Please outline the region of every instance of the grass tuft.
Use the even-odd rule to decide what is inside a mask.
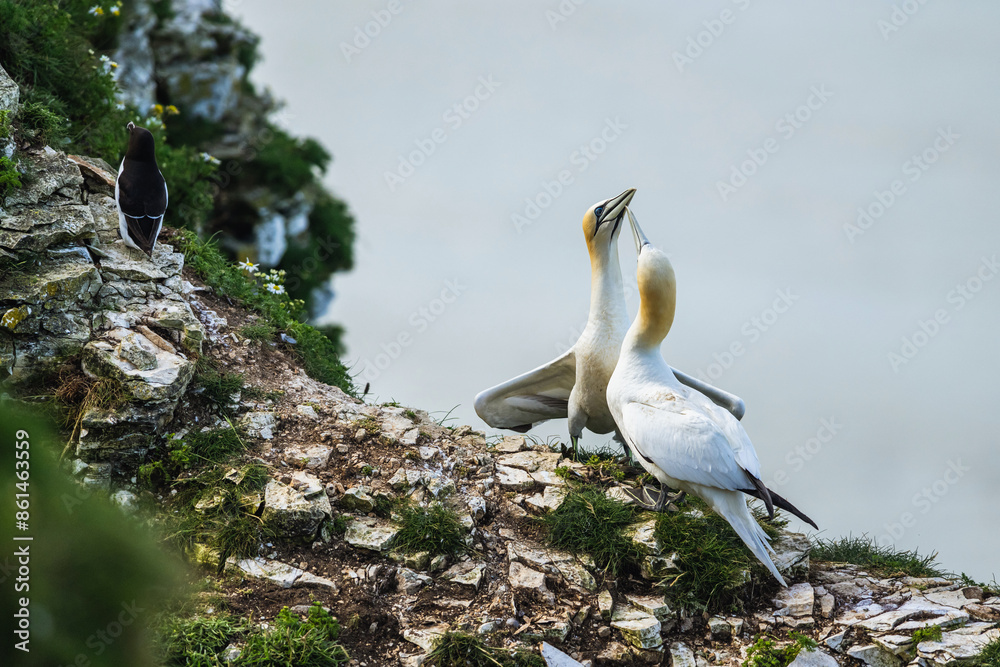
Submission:
[[[748,649],[747,658],[743,663],[743,667],[787,667],[798,655],[804,649],[808,651],[816,650],[817,643],[809,637],[793,631],[790,635],[794,641],[779,648],[773,638],[765,636],[759,636],[753,645]]]
[[[155,642],[163,664],[168,667],[184,665],[219,665],[218,655],[236,638],[242,635],[248,628],[244,621],[228,614],[221,614],[209,617],[182,618],[175,616],[167,616],[159,627]]]
[[[873,538],[863,535],[859,537],[849,536],[833,540],[817,539],[811,554],[812,559],[820,561],[842,562],[860,565],[882,576],[897,576],[930,577],[943,576],[947,573],[936,567],[936,553],[921,557],[917,551],[900,551],[888,546],[879,546]]]
[[[258,323],[242,326],[239,331],[240,335],[244,338],[257,341],[269,341],[273,339],[276,334],[276,330],[272,325],[265,323]]]
[[[412,553],[427,551],[434,554],[454,555],[468,550],[465,540],[466,531],[456,512],[440,503],[434,503],[428,507],[412,506],[404,506],[399,511],[401,529],[397,536],[394,549],[404,553]]]
[[[317,602],[311,606],[304,621],[286,607],[281,610],[274,620],[274,628],[269,631],[252,634],[247,640],[238,660],[239,665],[253,665],[272,667],[332,667],[346,663],[351,659],[345,648],[338,643],[340,628],[338,622]]]
[[[972,664],[976,667],[1000,667],[1000,638],[997,638],[985,645],[982,650],[973,660]]]
[[[934,625],[923,628],[918,628],[913,632],[912,637],[914,645],[924,641],[941,641],[942,637],[942,629],[940,625]]]
[[[17,171],[15,163],[10,159],[5,156],[0,156],[0,205],[4,202],[7,196],[22,186],[20,173]]]
[[[709,612],[742,610],[751,597],[755,580],[771,583],[772,576],[750,551],[725,519],[714,512],[700,499],[689,496],[686,505],[698,511],[665,512],[659,515],[655,531],[660,542],[676,553],[681,574],[665,579],[661,584],[669,596],[683,606]],[[771,538],[775,538],[784,522],[778,519],[770,523],[762,520],[767,516],[755,508],[752,513]]]
[[[641,557],[638,547],[623,533],[623,529],[633,522],[637,513],[634,507],[607,497],[602,488],[595,486],[581,486],[569,491],[559,507],[542,518],[542,522],[548,529],[548,541],[552,546],[573,553],[583,553],[591,555],[598,566],[615,575],[628,563],[638,561]]]
[[[241,376],[237,374],[221,372],[216,368],[207,356],[202,356],[197,360],[194,382],[203,389],[204,397],[221,406],[228,406],[233,402],[235,395],[242,391],[244,384]]]
[[[424,664],[433,667],[545,667],[546,663],[538,654],[522,649],[506,649],[490,647],[477,636],[460,632],[448,632],[439,639],[434,648],[427,656]]]

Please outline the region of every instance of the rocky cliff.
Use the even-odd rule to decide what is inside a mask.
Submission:
[[[8,195],[0,212],[0,362],[6,387],[26,400],[63,406],[68,467],[83,486],[106,489],[127,512],[141,512],[163,528],[167,543],[212,576],[230,617],[250,624],[222,640],[210,657],[237,663],[252,649],[247,628],[276,623],[283,607],[304,616],[316,601],[342,624],[339,648],[357,665],[479,665],[672,664],[678,667],[787,664],[948,665],[970,660],[999,635],[1000,600],[993,591],[939,577],[920,577],[810,560],[811,540],[774,526],[776,562],[793,584],[782,591],[743,554],[723,574],[703,568],[724,536],[699,506],[687,503],[660,517],[627,509],[621,487],[642,482],[636,471],[602,458],[581,465],[526,437],[487,438],[468,427],[446,427],[419,409],[367,403],[306,375],[293,343],[280,338],[257,313],[211,289],[172,244],[181,243],[196,257],[188,238],[168,230],[151,260],[130,251],[118,240],[112,169],[102,161],[42,147],[17,152],[23,184]],[[583,540],[580,550],[553,546],[558,520],[573,511],[570,499],[581,507],[574,524],[612,541],[620,559]],[[190,628],[219,616],[216,601],[196,606]],[[0,74],[5,109],[16,112],[17,90]],[[601,524],[609,510],[625,513],[621,528]],[[167,650],[164,664],[187,664],[181,649]],[[678,546],[683,531],[698,547]]]

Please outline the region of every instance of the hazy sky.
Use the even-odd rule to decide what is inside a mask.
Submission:
[[[377,397],[451,415],[482,429],[471,405],[476,392],[550,360],[574,341],[588,315],[589,263],[579,223],[589,205],[636,186],[633,209],[652,242],[670,253],[678,278],[678,316],[662,351],[671,365],[712,380],[747,401],[746,428],[761,458],[764,480],[814,518],[828,537],[866,532],[901,547],[938,552],[945,567],[984,579],[1000,573],[1000,518],[997,396],[1000,228],[997,224],[1000,133],[1000,5],[987,2],[642,2],[357,2],[226,0],[264,41],[255,80],[284,100],[291,130],[320,139],[336,156],[326,181],[350,206],[357,220],[356,270],[335,280],[336,297],[328,316],[346,326],[350,360]],[[631,312],[636,311],[634,248],[626,230],[620,248]],[[565,422],[554,422],[533,433],[565,435]],[[584,445],[602,445],[607,438],[587,433]]]

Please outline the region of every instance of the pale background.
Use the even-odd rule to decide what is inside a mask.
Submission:
[[[898,4],[899,30],[882,34],[893,18],[892,2],[562,2],[574,12],[552,26],[559,2],[401,2],[399,14],[387,14],[388,0],[357,2],[230,0],[225,4],[264,40],[254,80],[288,102],[284,119],[293,132],[318,137],[336,156],[326,181],[349,204],[357,220],[356,270],[338,277],[329,319],[347,326],[348,359],[376,399],[416,406],[483,428],[471,405],[476,392],[549,360],[574,341],[587,316],[590,271],[579,222],[588,205],[637,186],[633,207],[651,240],[670,253],[679,278],[676,324],[662,349],[669,362],[691,373],[711,374],[748,403],[745,425],[760,456],[765,479],[817,521],[827,537],[868,533],[902,548],[938,551],[944,567],[988,580],[997,573],[1000,526],[997,387],[1000,280],[975,281],[977,271],[992,279],[997,269],[982,263],[1000,251],[998,167],[1000,87],[1000,5],[986,2]],[[849,240],[844,227],[898,178],[907,188],[864,233]],[[439,127],[447,140],[391,192],[384,176]],[[520,234],[512,221],[565,168],[574,181]],[[724,202],[716,185],[769,140],[773,154]],[[599,136],[609,118],[627,126],[582,173],[572,154]],[[894,370],[888,360],[941,308],[946,319],[908,361]],[[458,127],[448,109],[476,92],[480,76],[500,84]],[[340,47],[373,20],[372,11],[392,18],[349,63]],[[793,134],[775,124],[807,102],[813,87],[829,92]],[[627,229],[621,242],[622,271],[634,285],[634,251]],[[927,150],[935,162],[915,182],[904,163]],[[673,55],[699,39],[707,46],[679,71]],[[768,313],[780,289],[796,297],[784,314]],[[954,289],[970,280],[979,291],[959,309]],[[565,435],[564,421],[536,429],[538,436]],[[944,153],[933,149],[939,129],[954,135]],[[743,345],[740,357],[723,358],[734,341]],[[588,434],[584,445],[601,446],[607,438]],[[837,425],[832,438],[821,427],[824,418]]]

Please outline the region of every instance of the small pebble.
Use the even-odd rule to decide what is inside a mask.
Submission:
[[[611,634],[611,628],[607,626],[603,626],[598,629],[598,636],[603,639],[609,638]]]
[[[515,629],[519,628],[521,624],[514,618],[510,616],[505,622],[506,627],[511,629]]]

